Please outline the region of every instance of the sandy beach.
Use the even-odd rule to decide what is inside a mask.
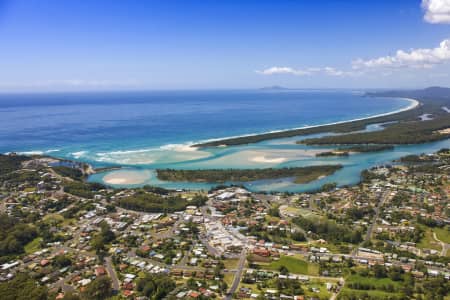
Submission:
[[[119,171],[114,171],[107,174],[103,177],[103,181],[107,184],[116,185],[122,185],[141,184],[145,182],[151,178],[151,172],[148,170],[117,170]]]
[[[241,135],[232,136],[220,138],[211,139],[200,141],[190,147],[202,147],[207,144],[212,143],[223,142],[223,144],[218,144],[221,146],[227,146],[226,141],[229,140],[249,137],[253,137],[262,135],[273,134],[298,130],[315,128],[320,127],[327,126],[336,125],[366,120],[390,115],[395,114],[413,109],[417,107],[421,103],[417,100],[411,98],[397,97],[397,99],[401,99],[409,101],[410,103],[407,107],[389,112],[380,114],[377,114],[365,117],[335,122],[306,126],[276,130],[259,133],[253,133]],[[263,140],[277,139],[275,138],[269,138]]]

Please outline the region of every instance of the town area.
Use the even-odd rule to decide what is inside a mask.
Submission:
[[[320,299],[449,299],[450,261],[450,222],[449,197],[450,150],[442,149],[438,153],[407,156],[389,165],[379,166],[361,173],[361,184],[342,188],[328,183],[319,190],[309,193],[253,193],[239,186],[221,186],[205,192],[166,189],[148,186],[131,189],[115,189],[85,180],[87,174],[93,171],[89,165],[42,156],[0,155],[0,299]]]

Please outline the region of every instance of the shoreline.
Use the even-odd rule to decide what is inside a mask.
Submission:
[[[324,127],[348,124],[361,121],[366,121],[372,119],[384,117],[393,115],[412,110],[420,106],[421,102],[415,99],[407,97],[388,97],[390,98],[401,99],[409,101],[410,103],[407,107],[393,111],[370,116],[341,121],[334,122],[315,125],[309,125],[287,129],[274,130],[260,133],[254,133],[234,136],[204,140],[189,146],[193,148],[218,147],[224,147],[238,145],[249,144],[271,139],[291,137],[297,136],[302,134],[296,132],[299,131],[313,129],[317,129]],[[249,142],[227,143],[227,142],[250,138],[262,137],[254,142]],[[277,137],[273,137],[261,138],[269,135],[276,135],[279,134],[284,134],[287,136]]]

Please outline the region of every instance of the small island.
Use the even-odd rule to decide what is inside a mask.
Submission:
[[[187,170],[161,169],[156,170],[158,179],[166,181],[171,181],[178,182],[182,181],[215,183],[236,182],[245,182],[268,179],[277,179],[282,178],[295,177],[295,183],[301,184],[310,182],[319,178],[330,175],[343,167],[340,165],[321,165],[317,166],[297,167],[274,169],[276,168],[256,169],[220,169],[198,170]]]
[[[364,145],[358,145],[347,147],[338,148],[338,149],[331,151],[320,152],[316,154],[316,157],[322,157],[339,156],[343,157],[348,156],[352,153],[360,153],[379,152],[389,150],[393,150],[395,146],[389,145],[381,145],[371,144],[368,144]]]
[[[349,152],[345,150],[336,150],[332,151],[320,152],[316,154],[316,157],[322,157],[339,156],[349,156]]]

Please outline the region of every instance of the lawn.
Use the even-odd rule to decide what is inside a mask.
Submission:
[[[450,232],[446,227],[442,228],[437,227],[432,230],[436,233],[438,239],[444,242],[445,243],[450,244]]]
[[[318,275],[319,265],[310,263],[298,257],[288,256],[281,256],[279,260],[275,260],[268,264],[261,264],[261,268],[265,269],[278,271],[281,266],[285,266],[289,271],[291,273],[295,274]]]
[[[303,286],[303,287],[305,291],[305,296],[310,297],[317,297],[320,299],[330,299],[330,292],[328,292],[326,288],[325,283],[319,282],[311,282],[304,285]],[[310,288],[316,288],[320,289],[320,291],[316,293],[316,292],[311,291]]]
[[[378,289],[384,286],[391,285],[396,289],[400,288],[402,283],[394,281],[389,278],[381,278],[369,277],[365,277],[358,275],[350,275],[346,280],[346,285],[351,283],[355,283],[368,284],[373,286]]]
[[[234,273],[225,273],[223,278],[224,282],[226,282],[229,287],[232,285],[234,278]]]
[[[394,296],[399,297],[402,295],[399,293],[390,293],[382,291],[376,290],[357,290],[346,288],[344,287],[340,292],[337,299],[364,299],[363,297],[366,295],[378,299],[392,299],[390,298]]]
[[[225,259],[227,260],[223,260],[224,266],[225,269],[232,270],[237,268],[239,260],[237,259]]]
[[[417,245],[418,248],[427,249],[432,249],[436,250],[441,251],[441,247],[439,242],[438,242],[433,238],[433,234],[432,230],[425,227],[424,229],[425,229],[424,237],[422,239]]]
[[[31,254],[39,250],[40,250],[40,244],[42,240],[42,238],[41,237],[37,237],[26,245],[25,245],[24,249],[27,254]]]

